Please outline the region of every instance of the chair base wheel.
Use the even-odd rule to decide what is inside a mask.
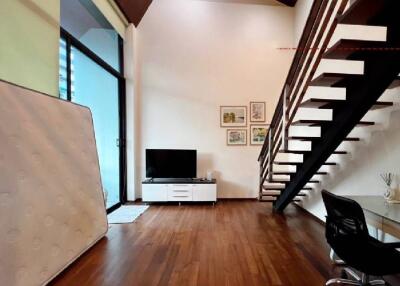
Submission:
[[[331,279],[325,284],[326,286],[333,285],[348,285],[367,286],[371,286],[386,285],[385,281],[381,280],[373,280],[366,283],[364,283],[361,281],[357,281],[341,278],[333,278],[335,279]]]

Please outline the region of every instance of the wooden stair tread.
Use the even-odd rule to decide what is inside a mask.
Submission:
[[[338,155],[345,155],[349,153],[346,151],[334,151],[333,154]]]
[[[376,102],[371,108],[371,110],[375,110],[379,109],[393,106],[395,104],[392,102],[388,102],[378,101],[380,102]]]
[[[313,139],[317,139],[321,137],[314,137],[298,136],[292,136],[288,137],[289,140],[293,140],[308,141],[312,141]],[[343,140],[345,141],[360,141],[360,138],[352,137],[348,137]]]
[[[281,186],[266,186],[264,184],[262,188],[265,190],[269,190],[274,191],[274,190],[276,191],[283,190],[284,188],[284,186],[280,187]]]
[[[397,77],[391,84],[388,88],[388,89],[392,89],[396,88],[400,86],[400,77]]]
[[[297,162],[281,161],[274,161],[274,164],[279,165],[300,165],[304,163],[302,162]]]
[[[298,166],[303,164],[303,162],[286,162],[280,161],[278,162],[274,162],[275,164],[280,165],[293,165]],[[338,165],[337,163],[331,162],[326,162],[322,165],[331,166]],[[358,139],[360,138],[356,138],[354,139]]]
[[[261,194],[267,196],[272,196],[273,194],[278,195],[280,195],[281,194],[283,190],[276,191],[274,190],[270,190],[266,191],[262,191]],[[299,194],[303,194],[305,195],[308,193],[302,190]]]
[[[357,125],[358,127],[365,126],[371,126],[375,125],[375,122],[371,121],[360,121]]]
[[[335,162],[334,162],[326,162],[322,165],[331,166],[335,166],[339,164]]]
[[[282,194],[274,194],[276,193],[270,194],[264,194],[263,192],[262,197],[266,196],[271,197],[278,197]],[[301,193],[300,193],[295,196],[297,197],[303,197],[307,196],[307,194]]]
[[[294,172],[290,172],[276,171],[278,172],[274,172],[271,174],[276,175],[292,175],[296,173]],[[321,172],[319,171],[314,174],[318,175],[328,175],[328,172]]]
[[[272,203],[276,201],[276,198],[272,199],[260,199],[259,202],[272,202]],[[294,199],[294,200],[291,201],[293,202],[299,202],[302,200],[298,199]]]
[[[324,108],[329,108],[325,106],[331,104],[346,102],[344,101],[346,100],[334,99],[322,99],[312,98],[302,102],[300,105],[300,107],[314,108],[319,108],[317,109]]]
[[[270,180],[269,183],[285,184],[290,182],[290,180],[285,180],[281,179],[283,180],[277,179],[272,179],[274,180]],[[316,180],[311,180],[307,183],[320,183],[320,181]]]
[[[352,74],[334,73],[326,72],[313,79],[310,84],[312,86],[318,86],[331,87],[333,86],[342,87],[346,86],[345,82],[348,80],[355,80],[360,78],[364,75],[358,74]]]
[[[308,152],[311,152],[309,151],[304,151],[306,150],[301,151],[297,150],[279,150],[278,153],[285,154],[304,154]]]
[[[322,120],[297,120],[292,123],[292,125],[297,126],[321,126],[322,124],[331,122],[332,121]],[[360,127],[363,126],[370,126],[375,125],[375,122],[369,121],[361,121],[356,125]]]
[[[311,98],[301,103],[301,107],[313,108],[322,109],[334,109],[336,105],[343,104],[347,103],[346,102],[345,100],[329,99],[323,99]],[[374,110],[387,107],[393,106],[393,102],[377,101],[370,110]]]
[[[332,121],[328,120],[308,120],[301,119],[303,120],[298,120],[293,122],[292,125],[297,126],[318,126],[322,124],[320,123],[328,123]]]
[[[368,41],[349,39],[341,39],[336,43],[324,53],[323,58],[328,59],[349,59],[356,60],[362,59],[362,54],[374,52],[381,52],[379,49],[385,48],[386,42],[378,41]]]
[[[342,24],[365,25],[371,25],[376,24],[375,19],[377,15],[383,10],[385,4],[385,0],[376,0],[370,1],[358,0],[350,6],[348,10],[343,13],[344,14],[337,18],[339,23]]]
[[[285,184],[291,181],[289,180],[278,179],[274,179],[267,182],[272,183]]]
[[[275,171],[277,172],[272,172],[272,175],[291,175],[296,173],[294,172],[290,172],[286,171],[288,172],[280,171]]]
[[[267,191],[277,191],[281,192],[285,190],[284,186],[281,188],[278,187],[274,188],[276,187],[271,187],[263,185],[262,189],[265,190],[262,192]],[[304,187],[300,190],[303,191],[309,191],[314,189],[311,187]]]

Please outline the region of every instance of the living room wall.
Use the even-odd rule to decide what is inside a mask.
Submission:
[[[220,128],[219,110],[221,105],[249,105],[250,101],[265,101],[267,108],[267,122],[270,122],[293,56],[291,52],[279,50],[280,47],[293,47],[294,10],[286,7],[198,0],[161,0],[153,2],[137,29],[136,37],[137,49],[137,105],[136,109],[138,124],[136,132],[137,150],[136,170],[139,175],[136,181],[136,196],[141,197],[141,181],[145,176],[145,148],[185,148],[198,150],[198,177],[205,177],[207,170],[212,170],[218,180],[218,196],[222,198],[256,198],[258,193],[258,178],[259,168],[257,160],[261,146],[228,147],[226,143],[226,128]]]

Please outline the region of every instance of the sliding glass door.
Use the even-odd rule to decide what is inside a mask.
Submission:
[[[89,107],[92,113],[104,193],[107,199],[106,203],[108,211],[114,210],[122,203],[126,201],[126,179],[125,172],[126,168],[125,141],[125,82],[123,74],[123,46],[121,38],[112,26],[102,14],[91,0],[61,0],[61,24],[60,55],[60,98],[67,100]]]
[[[74,91],[71,97],[71,101],[90,107],[93,117],[99,160],[104,192],[107,194],[107,209],[119,203],[120,203],[120,164],[119,131],[119,95],[118,78],[109,73],[73,46],[71,52],[74,75]]]

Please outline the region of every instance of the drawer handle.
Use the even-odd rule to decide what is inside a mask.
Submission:
[[[174,185],[172,186],[179,187],[185,187],[183,186],[187,187],[189,185]]]
[[[173,192],[189,192],[189,190],[173,190]]]
[[[190,196],[175,196],[175,195],[172,197],[181,198],[188,198]]]

